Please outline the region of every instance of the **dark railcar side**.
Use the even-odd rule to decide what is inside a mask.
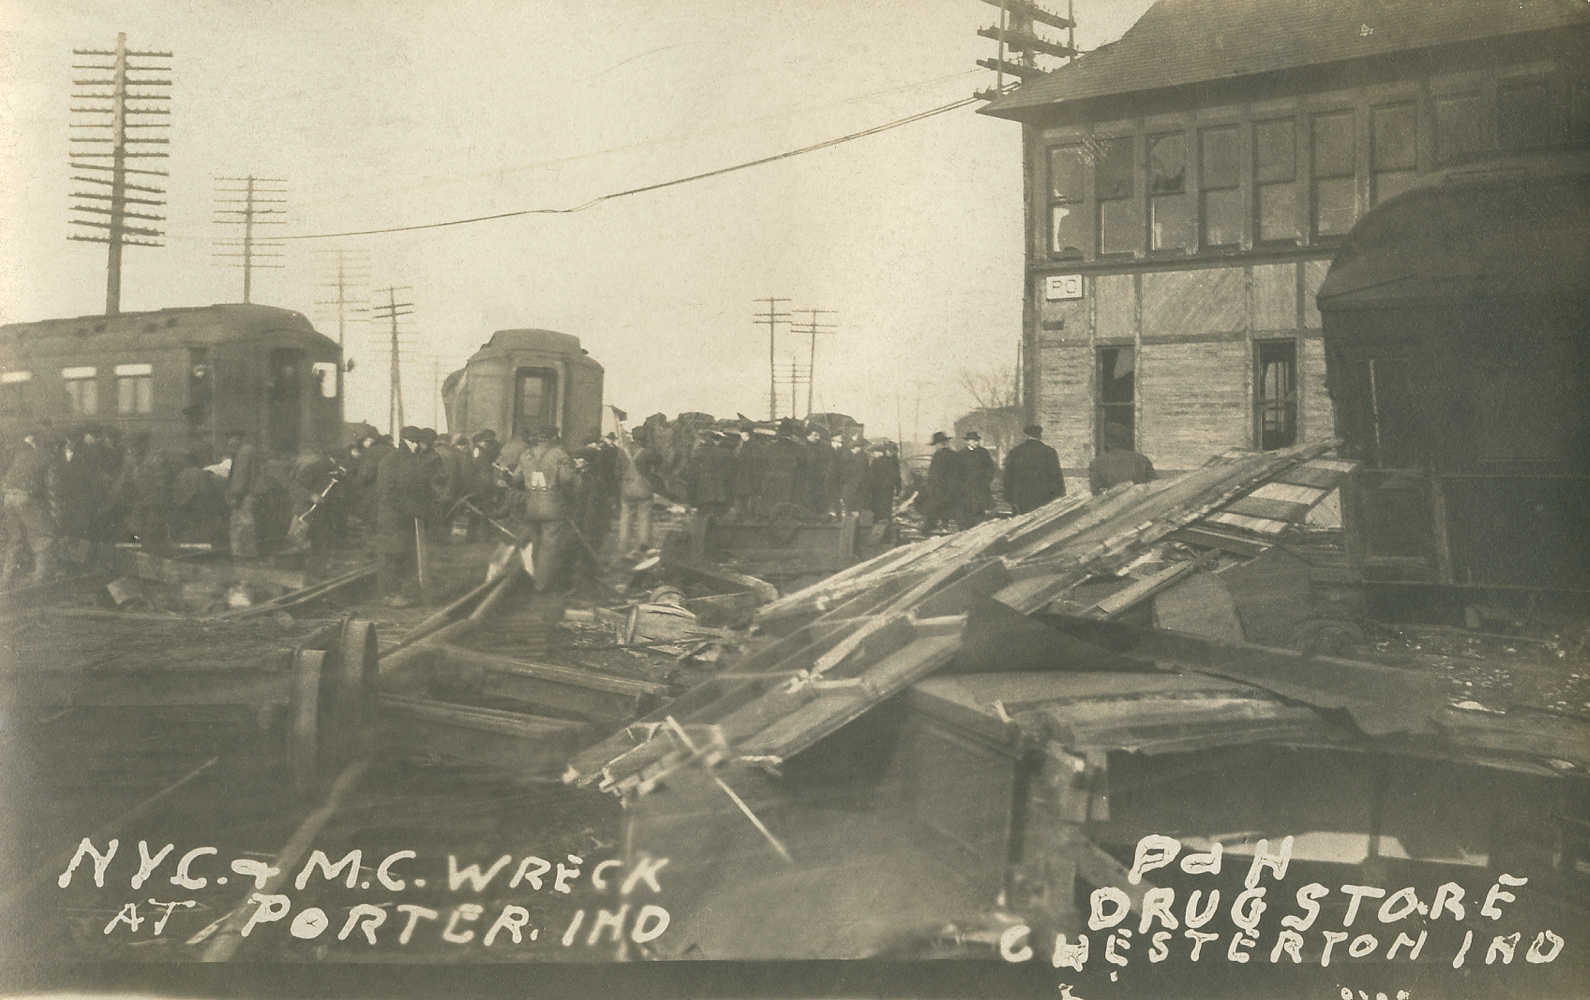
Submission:
[[[1590,592],[1590,365],[1590,162],[1578,157],[1534,160],[1451,175],[1443,183],[1390,200],[1366,215],[1349,236],[1317,298],[1323,318],[1329,388],[1346,452],[1366,464],[1345,504],[1351,558],[1366,583],[1521,592]]]
[[[0,326],[0,432],[9,434],[46,420],[59,430],[99,423],[127,435],[148,433],[155,447],[207,447],[218,454],[229,431],[242,430],[270,451],[288,455],[309,442],[335,446],[341,433],[342,409],[339,347],[296,312],[262,305],[234,304],[69,318]]]

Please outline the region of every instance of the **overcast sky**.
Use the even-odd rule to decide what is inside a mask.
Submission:
[[[0,0],[0,322],[99,313],[104,303],[105,247],[68,241],[68,125],[74,48],[110,48],[123,30],[131,48],[174,52],[167,247],[125,252],[122,310],[241,301],[242,272],[217,266],[213,176],[254,174],[288,179],[288,235],[407,225],[530,208],[567,208],[606,193],[738,163],[853,132],[968,96],[993,80],[973,62],[994,46],[974,33],[998,14],[979,0],[675,0],[663,4],[636,0],[192,0]],[[314,303],[331,271],[317,250],[339,247],[368,254],[371,286],[413,285],[405,395],[410,422],[431,422],[433,356],[445,374],[498,328],[545,327],[574,334],[607,369],[607,399],[638,418],[655,411],[767,414],[767,337],[752,321],[757,296],[788,296],[793,306],[833,309],[838,330],[817,344],[816,409],[852,413],[875,434],[913,433],[918,394],[923,435],[972,406],[958,376],[1012,366],[1020,333],[1022,265],[1019,126],[967,108],[828,149],[566,215],[539,215],[411,233],[287,243],[284,270],[256,272],[253,301],[303,311],[335,337],[333,313]],[[349,327],[349,417],[386,421],[386,347],[362,323]],[[1076,0],[1082,48],[1117,38],[1149,5],[1148,0]],[[807,343],[780,331],[778,361],[806,363]]]

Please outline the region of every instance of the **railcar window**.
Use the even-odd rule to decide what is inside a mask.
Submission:
[[[1243,202],[1240,190],[1240,135],[1236,125],[1204,129],[1200,134],[1201,245],[1215,247],[1237,245],[1242,237]]]
[[[32,380],[32,372],[23,370],[0,371],[0,413],[9,416],[22,415],[28,413],[27,392]]]
[[[1148,137],[1148,182],[1150,197],[1150,247],[1155,250],[1176,250],[1191,247],[1193,239],[1193,218],[1187,186],[1187,145],[1185,133],[1178,132]]]
[[[1128,431],[1135,449],[1135,426],[1134,413],[1135,391],[1135,349],[1131,347],[1099,348],[1097,358],[1097,449],[1102,452],[1105,440],[1104,429],[1110,423],[1119,424]]]
[[[68,367],[61,370],[71,411],[74,416],[92,416],[98,413],[97,370],[93,367]]]
[[[1085,174],[1088,161],[1081,143],[1053,147],[1049,151],[1050,253],[1064,257],[1080,257],[1083,253],[1084,220],[1082,206],[1085,196]]]
[[[1505,150],[1530,150],[1555,145],[1557,141],[1549,83],[1543,78],[1503,81],[1498,88],[1497,127],[1498,145]]]
[[[1296,167],[1296,128],[1292,118],[1257,123],[1254,128],[1255,144],[1255,179],[1259,241],[1269,243],[1283,242],[1296,243],[1299,237]]]
[[[1297,432],[1296,360],[1296,344],[1292,340],[1257,343],[1255,387],[1256,439],[1261,450],[1271,450],[1296,444]]]
[[[1095,173],[1096,196],[1098,201],[1098,253],[1103,254],[1131,253],[1141,246],[1141,219],[1135,194],[1133,154],[1135,139],[1129,136],[1102,140],[1097,143],[1097,159]]]
[[[1416,176],[1416,110],[1412,102],[1374,108],[1371,112],[1371,200],[1375,205],[1412,187]]]
[[[337,396],[337,364],[326,362],[318,362],[311,366],[312,376],[323,398],[332,399]]]
[[[152,364],[119,364],[115,368],[117,384],[117,410],[120,415],[152,414],[153,392]]]
[[[1355,189],[1354,170],[1355,150],[1354,117],[1351,111],[1317,114],[1312,118],[1313,207],[1313,234],[1316,238],[1341,236],[1350,230],[1355,216]]]
[[[1437,96],[1435,100],[1435,155],[1438,162],[1446,163],[1464,159],[1484,151],[1487,147],[1483,98],[1478,92]]]

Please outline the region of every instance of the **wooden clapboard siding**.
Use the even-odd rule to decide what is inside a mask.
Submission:
[[[1045,352],[1042,375],[1042,410],[1038,421],[1046,427],[1045,441],[1057,450],[1062,466],[1069,468],[1085,467],[1091,459],[1091,424],[1094,358],[1091,350],[1084,345],[1052,348]]]
[[[1200,465],[1212,454],[1248,444],[1248,425],[1244,373],[1248,360],[1248,344],[1240,341],[1219,341],[1188,344],[1153,344],[1142,347],[1137,384],[1140,406],[1139,449],[1161,468],[1186,468]]]
[[[1303,309],[1304,325],[1308,330],[1322,330],[1322,319],[1316,304],[1316,295],[1329,270],[1330,263],[1328,259],[1307,260],[1303,265]]]
[[[1093,286],[1096,299],[1095,318],[1095,336],[1101,340],[1133,340],[1136,330],[1136,295],[1133,275],[1102,275],[1094,279]]]
[[[1326,386],[1326,366],[1323,339],[1311,336],[1303,338],[1300,348],[1298,362],[1298,378],[1301,395],[1299,416],[1303,441],[1319,441],[1335,436],[1334,413]]]
[[[1253,294],[1253,307],[1252,328],[1259,331],[1273,331],[1292,330],[1298,327],[1298,292],[1296,263],[1256,265],[1252,268]]]
[[[1193,336],[1246,329],[1247,324],[1244,268],[1237,266],[1179,271],[1149,273],[1142,275],[1142,335],[1146,338]]]

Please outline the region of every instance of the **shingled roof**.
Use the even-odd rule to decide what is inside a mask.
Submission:
[[[1255,75],[1562,27],[1590,25],[1590,4],[1578,0],[1209,0],[1159,0],[1117,42],[1097,48],[1056,71],[1027,83],[980,110],[990,115],[1020,119],[1047,105]]]

